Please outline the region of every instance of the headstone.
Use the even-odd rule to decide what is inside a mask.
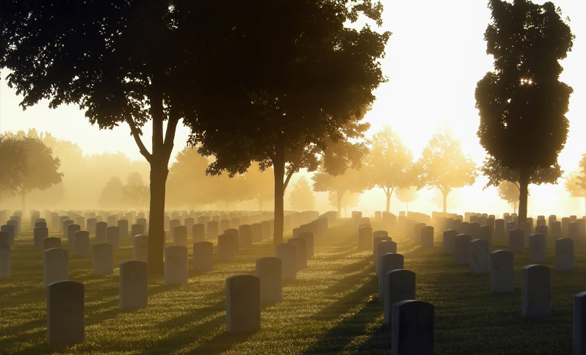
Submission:
[[[381,280],[383,275],[381,265],[381,255],[388,254],[392,253],[397,254],[397,246],[396,242],[384,240],[377,243],[375,251],[375,274],[378,279]]]
[[[372,228],[368,226],[363,226],[358,228],[358,240],[358,245],[359,249],[372,250],[373,246],[372,245]]]
[[[61,239],[56,237],[48,237],[43,239],[43,249],[41,250],[45,251],[54,248],[61,248]]]
[[[230,221],[229,219],[222,219],[220,220],[219,229],[220,233],[224,233],[225,235],[225,230],[231,228]]]
[[[391,346],[391,355],[397,355],[415,354],[420,355],[432,355],[434,344],[434,306],[426,302],[414,300],[404,300],[393,305],[392,320],[392,324],[391,329],[392,333]]]
[[[510,221],[506,223],[506,232],[508,236],[512,230],[517,229],[517,223],[513,221]]]
[[[6,279],[10,278],[10,246],[8,243],[4,243],[0,242],[0,279]]]
[[[148,258],[148,236],[140,234],[133,237],[133,259],[139,261],[147,262]]]
[[[455,263],[464,265],[469,263],[469,250],[470,246],[471,236],[464,234],[460,234],[455,237],[454,244],[454,251]]]
[[[188,253],[187,247],[183,246],[170,246],[165,248],[164,273],[165,283],[166,285],[173,284],[186,284],[188,281],[188,269],[187,265]]]
[[[118,219],[116,226],[118,227],[119,233],[119,237],[125,240],[128,238],[129,228],[129,221],[125,219],[120,219],[119,221]],[[141,233],[136,233],[139,234]]]
[[[276,257],[281,259],[282,261],[283,280],[293,280],[296,278],[297,268],[297,248],[295,245],[287,243],[276,244],[275,247]]]
[[[207,272],[213,270],[213,243],[205,241],[201,241],[193,244],[193,266],[195,271]]]
[[[549,267],[542,265],[529,265],[522,268],[522,316],[525,318],[536,318],[549,317],[551,314],[551,298],[550,275],[550,271]]]
[[[117,226],[108,226],[106,229],[106,243],[111,245],[116,249],[120,248],[119,247],[119,241],[120,239],[119,234],[119,230]]]
[[[383,275],[383,289],[384,311],[384,324],[390,324],[392,320],[393,305],[404,300],[411,300],[415,299],[416,289],[416,274],[411,271],[402,269],[390,270]]]
[[[177,225],[173,227],[172,228],[173,244],[176,245],[183,246],[187,246],[187,227],[182,225]]]
[[[479,239],[480,237],[480,229],[481,225],[479,223],[475,222],[471,222],[469,225],[469,229],[470,235],[472,239]]]
[[[544,224],[540,224],[542,225],[537,225],[535,229],[536,234],[541,234],[545,236],[546,238],[546,243],[547,245],[548,231],[548,227]]]
[[[490,247],[488,241],[479,239],[476,239],[470,242],[469,257],[469,270],[471,274],[476,275],[481,275],[490,273],[489,262],[489,251]]]
[[[192,225],[192,239],[193,243],[195,243],[205,241],[205,225],[200,223],[199,223]]]
[[[239,230],[234,228],[226,228],[223,233],[229,235],[233,236],[236,242],[236,250],[238,250],[240,245],[239,238]]]
[[[98,222],[96,218],[88,218],[86,221],[87,225],[87,229],[91,236],[96,234],[96,223]]]
[[[135,309],[146,308],[148,304],[148,289],[147,266],[146,262],[135,260],[131,260],[120,263],[120,269],[119,292],[119,309]]]
[[[451,229],[450,229],[443,232],[443,249],[444,253],[454,255],[455,253],[455,239],[458,234],[458,231]]]
[[[421,247],[426,248],[433,248],[434,246],[434,227],[432,226],[423,226],[421,230]]]
[[[58,281],[47,285],[47,343],[51,345],[61,346],[77,344],[83,342],[85,337],[84,318],[84,284],[72,281]]]
[[[118,215],[111,215],[107,217],[106,220],[108,226],[116,226],[118,217],[116,216]]]
[[[142,217],[136,219],[136,223],[139,224],[143,225],[144,231],[147,232],[148,230],[147,226],[147,222],[146,218]]]
[[[93,246],[93,275],[112,275],[114,271],[113,251],[114,249],[112,245],[108,243],[101,243]]]
[[[523,253],[524,251],[524,233],[522,230],[518,229],[514,229],[509,232],[509,250],[514,253]]]
[[[169,221],[169,229],[171,238],[174,238],[174,227],[179,226],[181,223],[182,222],[178,219],[173,219]]]
[[[251,224],[252,241],[253,243],[258,242],[262,242],[263,235],[262,234],[262,227],[260,223],[255,223]]]
[[[256,260],[256,275],[260,280],[260,298],[261,302],[282,302],[282,282],[283,278],[282,267],[282,259],[275,257],[263,257]]]
[[[33,241],[35,250],[43,250],[43,239],[48,237],[48,228],[44,227],[35,227],[33,230]]]
[[[513,292],[514,288],[514,259],[512,251],[498,250],[491,253],[490,276],[490,288],[492,292],[505,293]]]
[[[235,275],[226,279],[226,329],[228,333],[238,334],[255,332],[260,330],[261,324],[260,293],[260,278],[250,275]]]
[[[582,355],[586,354],[586,292],[580,292],[574,296],[573,317],[573,355]]]
[[[568,217],[563,217],[561,220],[561,225],[562,233],[567,234],[570,222],[570,218]]]
[[[85,231],[76,231],[73,235],[73,241],[74,239],[73,248],[73,256],[82,256],[89,255],[90,251],[89,232]]]
[[[67,220],[62,221],[62,225],[61,230],[63,234],[62,238],[65,239],[68,243],[69,244],[72,242],[69,236],[68,230],[68,226],[75,223],[74,222],[74,221],[70,219],[65,219]]]
[[[379,262],[379,298],[382,300],[384,297],[384,276],[387,272],[399,269],[404,269],[404,256],[400,254],[392,253],[389,253],[380,255]]]
[[[559,221],[552,221],[549,226],[551,230],[551,237],[555,239],[563,238],[562,237],[562,231],[561,222]]]
[[[579,224],[576,222],[570,222],[568,226],[568,238],[573,239],[571,240],[577,241],[580,239]]]
[[[15,230],[16,230],[14,226],[9,224],[5,224],[7,225],[2,225],[0,228],[1,231],[7,233],[9,240],[9,245],[12,246],[14,245],[14,241],[16,233]]]
[[[68,245],[73,245],[74,243],[74,239],[73,237],[74,233],[81,230],[81,226],[76,224],[70,224],[66,226],[66,230],[67,240]]]
[[[297,260],[296,265],[297,263],[297,269],[300,270],[306,268],[307,268],[307,252],[306,239],[298,237],[296,238],[290,238],[287,242],[294,245],[298,248],[296,250]]]
[[[50,284],[59,281],[65,281],[69,280],[68,251],[64,249],[58,248],[51,248],[43,252],[44,283],[45,288]]]
[[[193,229],[193,227],[195,223],[195,219],[190,217],[184,219],[184,224],[186,228],[187,232],[187,236],[193,238],[193,233],[192,235]],[[193,242],[195,242],[194,240]]]
[[[486,226],[481,226],[479,232],[479,239],[484,240],[486,240],[489,244],[489,246],[492,246],[493,240],[493,238],[492,227],[485,225]]]
[[[222,234],[217,237],[218,240],[217,249],[218,260],[227,261],[233,260],[236,258],[236,254],[238,249],[238,237],[231,234]]]
[[[131,233],[130,231],[131,238],[132,238],[137,235],[141,234],[145,234],[144,226],[140,224],[133,224],[131,227]]]
[[[529,238],[529,250],[530,248],[529,258],[531,262],[544,262],[546,259],[546,237],[541,234],[532,234]]]
[[[496,219],[495,222],[495,235],[500,236],[504,236],[506,235],[505,230],[505,220],[503,219]]]
[[[207,237],[210,239],[215,239],[218,237],[219,233],[219,225],[218,221],[212,221],[214,220],[207,222]]]
[[[313,257],[314,255],[314,236],[312,232],[303,232],[299,234],[299,238],[302,238],[306,240],[306,255],[308,259]]]
[[[524,240],[528,241],[529,237],[531,234],[531,226],[529,222],[522,222],[518,224],[519,227],[517,228],[523,231]]]
[[[106,222],[101,222],[101,221],[96,223],[96,229],[95,233],[96,239],[96,243],[101,244],[106,243],[106,229],[108,225]]]
[[[555,243],[556,251],[556,270],[561,271],[574,271],[574,240],[567,238],[561,238],[556,240],[556,245]]]

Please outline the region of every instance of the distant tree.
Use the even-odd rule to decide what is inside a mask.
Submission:
[[[246,180],[246,185],[245,189],[251,193],[252,198],[258,206],[259,210],[263,210],[263,206],[268,202],[273,201],[274,191],[274,173],[272,167],[268,167],[262,172],[258,163],[254,163],[243,176]]]
[[[313,175],[313,190],[319,192],[327,192],[336,197],[337,205],[338,215],[342,216],[342,208],[344,208],[344,196],[349,193],[362,193],[367,187],[366,179],[361,175],[361,171],[356,170],[351,168],[346,170],[343,174],[335,176],[330,174],[321,166],[319,170]]]
[[[344,211],[343,218],[347,218],[347,208],[352,207],[358,206],[360,199],[360,193],[351,192],[343,194],[343,197],[340,199],[338,199],[338,194],[335,192],[328,192],[328,203],[332,206],[337,208],[341,207]],[[342,218],[341,214],[338,215]]]
[[[462,152],[461,143],[453,135],[450,129],[444,127],[439,129],[432,137],[424,149],[420,158],[417,163],[420,170],[420,186],[435,187],[441,191],[443,198],[443,212],[447,213],[447,199],[450,192],[454,189],[459,188],[473,184],[477,175],[474,162]]]
[[[235,203],[254,199],[253,191],[247,189],[247,181],[243,174],[237,174],[233,176],[224,175],[208,176],[213,185],[213,189],[210,190],[213,198],[217,201],[222,201],[224,204],[223,209],[230,210]]]
[[[0,170],[0,191],[9,194],[16,194],[23,178],[30,170],[28,163],[26,152],[21,140],[13,136],[7,136],[5,133],[0,136],[0,160],[2,167]]]
[[[103,188],[98,202],[101,208],[108,209],[118,210],[126,208],[127,206],[126,200],[124,194],[124,186],[121,179],[118,176],[113,177],[107,182],[105,187]]]
[[[302,211],[312,210],[315,206],[315,197],[305,177],[303,175],[293,187],[289,197],[289,201],[290,205],[293,210]]]
[[[418,190],[416,186],[411,186],[408,188],[402,188],[397,190],[396,193],[397,198],[402,202],[406,204],[406,210],[408,213],[409,209],[409,203],[415,201],[418,197],[418,193],[417,195]]]
[[[129,174],[127,178],[127,184],[123,188],[123,193],[130,206],[137,208],[143,208],[148,206],[149,192],[148,186],[144,182],[140,173],[135,171]]]
[[[368,156],[365,161],[364,172],[368,179],[369,185],[382,188],[386,196],[386,212],[390,212],[390,203],[393,192],[397,189],[404,188],[416,183],[414,174],[412,173],[413,159],[411,152],[392,129],[389,125],[385,125],[382,131],[378,132],[373,136]]]
[[[390,33],[379,34],[366,25],[359,26],[356,22],[361,14],[381,25],[382,4],[368,0],[348,1],[326,0],[322,1],[267,1],[265,6],[242,5],[245,16],[216,22],[207,30],[214,33],[225,43],[237,38],[239,46],[227,46],[213,42],[202,42],[201,52],[218,54],[199,64],[212,72],[221,71],[227,73],[220,78],[214,75],[208,75],[198,78],[200,96],[190,98],[198,110],[186,118],[192,130],[191,144],[201,144],[200,152],[208,157],[212,155],[216,158],[208,170],[215,175],[225,170],[232,175],[245,172],[254,160],[264,167],[272,166],[274,170],[274,243],[281,243],[283,239],[284,194],[292,175],[303,168],[312,171],[316,169],[328,142],[353,141],[362,136],[368,125],[359,123],[375,98],[372,91],[385,81],[379,62]]]
[[[579,166],[579,170],[575,172],[568,175],[565,182],[565,187],[572,197],[584,198],[585,206],[585,216],[586,214],[586,154],[583,154]]]
[[[569,124],[565,116],[573,89],[558,79],[563,69],[558,61],[565,58],[572,47],[574,38],[569,26],[561,19],[561,11],[550,2],[538,5],[526,0],[516,0],[513,4],[500,0],[490,0],[489,6],[492,11],[492,20],[485,33],[487,44],[487,53],[494,57],[494,71],[488,73],[478,82],[475,93],[476,107],[479,111],[480,123],[478,134],[482,146],[503,167],[519,171],[520,198],[519,203],[519,218],[521,222],[526,221],[528,188],[532,174],[538,169],[556,167],[558,155],[565,145]]]
[[[8,191],[21,196],[22,210],[26,212],[26,195],[34,190],[44,190],[52,186],[61,182],[63,174],[58,171],[60,164],[59,158],[54,158],[52,154],[52,150],[43,143],[40,139],[23,136],[15,139],[10,138],[6,140],[7,153],[13,152],[24,158],[24,160],[16,163],[15,167],[8,167],[7,170],[17,173],[7,180]],[[10,163],[13,158],[9,156],[6,161]]]
[[[517,184],[507,181],[502,181],[498,186],[497,191],[500,199],[501,199],[512,205],[513,205],[515,213],[517,209],[517,204],[519,200],[519,188]]]
[[[213,177],[206,175],[206,170],[210,161],[198,153],[196,148],[186,147],[176,155],[176,161],[171,165],[168,182],[168,189],[167,200],[169,205],[176,206],[187,206],[190,210],[197,206],[202,206],[216,202],[214,195],[216,188]]]

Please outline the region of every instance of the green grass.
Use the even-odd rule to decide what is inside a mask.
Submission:
[[[133,311],[121,311],[118,307],[118,267],[113,276],[92,276],[91,257],[73,257],[70,249],[70,279],[85,284],[85,305],[86,339],[84,343],[68,347],[54,347],[46,344],[46,295],[42,285],[42,258],[40,252],[33,250],[31,230],[24,230],[12,250],[12,272],[10,280],[0,280],[0,354],[46,354],[51,353],[104,354],[375,354],[390,353],[390,326],[383,326],[383,304],[378,301],[378,291],[371,252],[357,250],[357,230],[348,224],[335,224],[326,239],[316,241],[316,256],[308,262],[308,268],[298,272],[297,280],[284,284],[283,303],[262,305],[262,328],[260,332],[244,335],[230,335],[225,332],[225,278],[238,274],[254,274],[256,259],[263,256],[274,256],[274,248],[270,240],[240,250],[235,262],[215,262],[214,272],[204,273],[190,271],[188,285],[166,286],[161,276],[149,278],[149,308]],[[443,254],[439,235],[434,249],[422,249],[400,235],[392,235],[398,243],[398,251],[405,256],[405,268],[417,273],[417,299],[435,304],[435,354],[572,354],[572,317],[573,295],[586,289],[586,263],[583,243],[576,243],[576,270],[572,272],[555,271],[554,241],[550,239],[546,265],[551,266],[552,302],[552,317],[539,320],[523,319],[521,315],[521,268],[529,264],[528,253],[515,255],[515,291],[510,294],[494,294],[489,291],[489,275],[475,276],[469,274],[467,266],[455,265],[452,256]],[[132,247],[128,242],[115,252],[115,265],[132,258]],[[505,238],[495,239],[493,250],[508,248]],[[374,230],[385,227],[374,224]]]

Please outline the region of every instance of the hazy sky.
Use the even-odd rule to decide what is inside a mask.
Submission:
[[[393,32],[386,49],[386,56],[382,63],[383,72],[389,80],[376,91],[377,100],[366,118],[372,125],[369,135],[381,129],[384,123],[395,129],[417,157],[439,124],[448,123],[453,129],[456,136],[462,140],[465,151],[480,165],[484,157],[484,151],[479,144],[476,134],[479,118],[475,108],[474,91],[476,84],[492,66],[492,57],[486,54],[486,42],[482,39],[490,17],[486,0],[432,0],[406,1],[384,0],[384,29]],[[2,79],[0,86],[0,131],[14,131],[35,128],[39,131],[48,131],[58,138],[76,142],[87,154],[122,151],[132,159],[142,159],[126,124],[111,131],[103,131],[89,124],[83,113],[74,107],[61,107],[55,110],[49,110],[45,101],[23,112],[18,105],[20,100]],[[556,0],[555,5],[561,7],[564,17],[571,17],[570,26],[576,37],[573,50],[562,63],[565,69],[561,79],[574,88],[567,117],[570,121],[570,131],[565,148],[558,158],[564,170],[576,169],[580,154],[586,153],[586,73],[584,68],[586,61],[586,0]],[[184,147],[188,132],[185,127],[179,126],[175,141],[175,153]],[[144,142],[149,146],[150,126],[146,126]],[[7,72],[2,72],[3,80]],[[540,4],[545,1],[533,1]]]

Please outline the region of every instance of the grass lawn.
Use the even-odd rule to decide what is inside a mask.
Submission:
[[[241,249],[234,262],[215,262],[213,273],[192,272],[191,249],[189,283],[181,286],[166,286],[161,275],[149,278],[149,307],[136,311],[120,311],[118,305],[118,266],[111,276],[93,276],[91,256],[73,257],[71,249],[64,240],[63,244],[69,251],[70,280],[81,282],[85,287],[85,343],[67,347],[54,347],[46,344],[46,293],[42,285],[43,273],[41,252],[33,250],[32,231],[24,228],[11,251],[11,279],[0,281],[0,354],[43,354],[56,353],[97,354],[377,354],[390,353],[391,335],[389,326],[383,326],[383,304],[378,301],[378,287],[374,272],[372,252],[357,250],[357,229],[347,219],[330,227],[328,237],[316,241],[314,258],[308,261],[308,268],[300,271],[295,281],[284,284],[283,303],[262,305],[262,330],[256,333],[236,336],[225,333],[225,278],[238,274],[254,274],[256,258],[274,255],[274,247],[269,240]],[[489,275],[473,276],[468,273],[468,266],[456,265],[452,256],[442,254],[441,234],[436,234],[436,247],[423,250],[402,235],[390,233],[398,245],[398,252],[405,256],[405,268],[416,272],[417,299],[435,304],[435,354],[572,354],[573,295],[586,290],[586,255],[583,241],[575,244],[576,267],[574,272],[559,272],[555,270],[554,239],[548,241],[548,259],[544,264],[551,268],[552,317],[545,319],[523,319],[521,315],[521,267],[531,264],[527,252],[515,255],[515,291],[510,294],[492,294],[489,289]],[[132,258],[132,247],[129,240],[114,252],[115,265]],[[509,248],[505,237],[496,239],[491,251]],[[374,223],[373,230],[385,228]]]

